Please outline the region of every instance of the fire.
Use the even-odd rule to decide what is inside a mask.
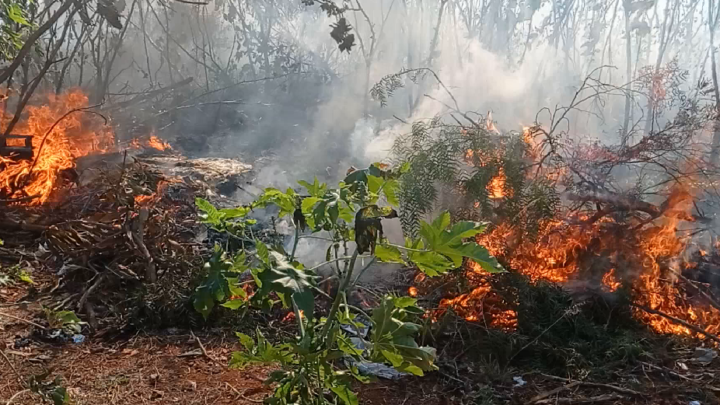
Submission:
[[[498,174],[492,178],[487,187],[488,192],[491,199],[501,199],[506,196],[505,191],[505,187],[506,177],[503,168],[500,168]]]
[[[430,314],[434,319],[451,309],[456,314],[469,322],[482,322],[491,327],[509,331],[515,330],[517,326],[517,313],[511,309],[508,309],[504,301],[494,292],[489,280],[490,274],[481,269],[474,263],[470,262],[466,276],[476,287],[468,293],[459,295],[455,297],[442,299],[437,310]]]
[[[157,195],[154,194],[150,195],[137,195],[134,197],[134,201],[136,206],[146,206],[150,204],[155,200],[156,196]]]
[[[79,157],[94,153],[106,152],[114,146],[114,137],[110,128],[106,126],[98,127],[90,124],[95,122],[78,112],[66,116],[60,120],[68,111],[88,106],[88,98],[79,90],[74,90],[62,95],[49,95],[48,105],[27,107],[28,118],[16,126],[12,132],[17,134],[32,135],[32,144],[34,155],[33,160],[22,160],[9,157],[0,157],[0,197],[12,200],[27,200],[27,204],[38,205],[47,202],[58,185],[62,172],[75,169],[75,160]],[[47,132],[54,125],[53,131]]]
[[[129,147],[131,149],[154,149],[160,151],[170,151],[174,148],[167,142],[159,138],[155,135],[151,135],[147,140],[143,141],[137,138],[135,138],[130,142]]]
[[[615,273],[615,269],[613,268],[603,276],[602,281],[603,285],[607,288],[608,291],[613,292],[619,288],[621,284],[616,278]]]
[[[149,138],[148,142],[148,146],[155,149],[160,150],[158,151],[172,150],[172,148],[169,143],[166,142],[160,139],[157,136],[153,135]]]

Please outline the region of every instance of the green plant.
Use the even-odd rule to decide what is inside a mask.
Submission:
[[[370,361],[386,363],[403,372],[419,375],[434,368],[435,352],[433,348],[419,346],[414,339],[421,330],[420,317],[424,312],[411,297],[385,296],[369,314],[349,304],[346,296],[362,275],[375,261],[411,264],[432,277],[462,265],[463,258],[470,258],[492,273],[503,270],[485,249],[474,242],[474,236],[485,229],[484,224],[465,221],[452,224],[449,213],[443,213],[431,223],[422,222],[417,238],[407,238],[403,245],[392,245],[383,235],[383,221],[397,217],[397,190],[401,177],[411,169],[407,164],[393,170],[378,162],[363,170],[354,170],[334,189],[315,179],[312,183],[300,181],[307,194],[269,188],[250,206],[242,208],[243,212],[270,205],[280,208],[279,217],[290,217],[295,227],[294,245],[289,253],[281,246],[270,247],[258,240],[254,241],[255,250],[239,253],[233,261],[223,259],[223,251],[218,247],[206,266],[209,275],[196,292],[196,301],[205,303],[198,310],[204,314],[211,302],[223,302],[238,285],[237,279],[226,276],[237,267],[250,271],[255,294],[221,304],[236,309],[246,304],[267,309],[278,303],[293,310],[298,330],[296,341],[275,345],[268,341],[258,328],[254,338],[244,334],[237,334],[245,350],[232,354],[231,367],[242,367],[253,362],[278,363],[281,368],[271,374],[268,383],[277,383],[273,396],[266,401],[272,404],[314,404],[333,403],[358,404],[357,396],[349,389],[352,379],[364,381],[354,364]],[[295,254],[299,239],[304,237],[325,238],[327,242],[326,261],[315,267],[307,268],[296,260]],[[317,288],[315,269],[329,265],[340,286],[333,298]],[[315,297],[322,294],[333,303],[325,314],[316,314]],[[341,371],[334,362],[344,357],[348,361],[349,367]],[[369,336],[359,332],[370,324]],[[319,236],[320,231],[330,236]]]
[[[47,370],[40,374],[31,376],[29,380],[29,387],[30,391],[42,398],[43,402],[47,401],[55,405],[67,405],[72,403],[66,388],[62,384],[62,378],[58,376],[51,380],[47,380],[53,370]]]
[[[0,285],[6,285],[13,284],[18,281],[20,281],[29,284],[34,284],[34,280],[32,278],[30,274],[27,270],[22,268],[18,265],[15,265],[6,270],[9,270],[4,274],[0,274]],[[2,240],[0,240],[0,247],[2,244]]]
[[[73,311],[55,311],[49,308],[44,307],[43,310],[47,321],[50,328],[55,329],[62,329],[70,333],[80,333],[83,323]]]

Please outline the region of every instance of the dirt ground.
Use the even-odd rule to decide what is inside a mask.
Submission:
[[[273,391],[262,382],[273,367],[251,366],[242,370],[230,369],[227,365],[232,352],[240,349],[235,336],[229,331],[214,330],[210,332],[171,329],[152,334],[137,334],[129,336],[94,338],[90,336],[83,343],[45,343],[31,335],[33,329],[38,329],[28,322],[42,321],[36,318],[40,308],[37,304],[15,305],[14,301],[24,295],[24,288],[0,288],[0,347],[7,358],[0,359],[0,403],[5,404],[12,398],[11,404],[41,404],[41,399],[20,382],[51,369],[48,381],[60,376],[75,405],[198,404],[209,405],[262,403],[262,399]],[[432,386],[424,386],[425,392],[408,385],[406,381],[395,382],[380,381],[359,386],[361,403],[375,405],[425,402],[429,405],[440,403]]]
[[[0,404],[42,404],[42,399],[28,391],[26,383],[31,376],[50,370],[48,381],[60,376],[75,405],[195,404],[257,404],[273,390],[262,383],[272,366],[252,366],[242,370],[229,369],[227,365],[232,352],[240,349],[233,331],[228,329],[190,330],[171,329],[128,335],[94,337],[89,335],[83,343],[47,343],[31,333],[40,329],[31,322],[44,323],[38,303],[18,305],[17,300],[25,295],[25,289],[17,286],[0,287],[0,347],[4,355],[0,360]],[[489,383],[482,370],[450,368],[445,365],[421,378],[409,377],[395,381],[381,380],[355,387],[361,404],[375,405],[406,404],[438,405],[455,404],[571,404],[575,403],[693,405],[720,404],[720,358],[714,358],[710,364],[698,365],[693,362],[693,349],[690,345],[687,350],[673,354],[672,359],[657,357],[656,362],[641,362],[623,370],[608,370],[610,384],[565,379],[530,371],[509,370],[507,374]]]

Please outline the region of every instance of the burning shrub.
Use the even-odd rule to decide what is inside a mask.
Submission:
[[[698,107],[697,98],[674,89],[675,100],[666,104],[678,108],[676,117],[654,131],[632,134],[617,144],[583,141],[571,138],[559,125],[586,100],[598,98],[601,91],[617,91],[593,79],[592,74],[583,84],[569,106],[547,111],[550,118],[549,124],[538,123],[519,132],[500,133],[489,118],[473,120],[458,110],[454,112],[461,118],[449,123],[440,118],[415,124],[409,134],[399,137],[393,150],[399,162],[411,162],[411,170],[401,179],[398,194],[401,204],[400,215],[406,235],[418,233],[418,219],[439,207],[450,208],[458,217],[490,221],[489,232],[477,235],[477,242],[484,246],[508,268],[525,275],[533,282],[550,281],[590,291],[626,291],[632,299],[633,314],[657,332],[690,335],[720,341],[715,334],[720,324],[720,311],[709,287],[687,277],[695,265],[689,260],[698,234],[710,230],[710,221],[702,208],[716,205],[718,197],[706,187],[716,182],[715,171],[704,159],[707,149],[702,143],[702,129],[708,119],[707,110]],[[476,280],[469,290],[459,291],[440,302],[440,310],[452,309],[471,322],[489,321],[487,301],[494,293],[487,276],[474,276],[481,271],[469,263],[464,272],[468,280]]]

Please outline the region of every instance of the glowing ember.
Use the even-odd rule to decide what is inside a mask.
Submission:
[[[134,197],[134,201],[136,206],[146,206],[152,203],[154,200],[156,196],[155,194],[151,195],[137,195]]]
[[[34,106],[27,107],[29,117],[13,129],[13,133],[33,135],[32,144],[36,160],[18,160],[0,157],[0,196],[6,199],[27,199],[27,204],[38,205],[47,202],[58,183],[61,173],[75,168],[75,158],[94,153],[105,152],[114,146],[114,139],[111,129],[106,126],[90,128],[90,123],[95,123],[81,113],[73,113],[58,121],[64,115],[71,110],[88,106],[88,98],[80,90],[74,90],[62,95],[50,95],[48,104],[40,107]],[[46,132],[57,122],[51,133]]]
[[[418,289],[414,286],[410,286],[408,290],[408,295],[412,297],[417,297],[418,295]]]

